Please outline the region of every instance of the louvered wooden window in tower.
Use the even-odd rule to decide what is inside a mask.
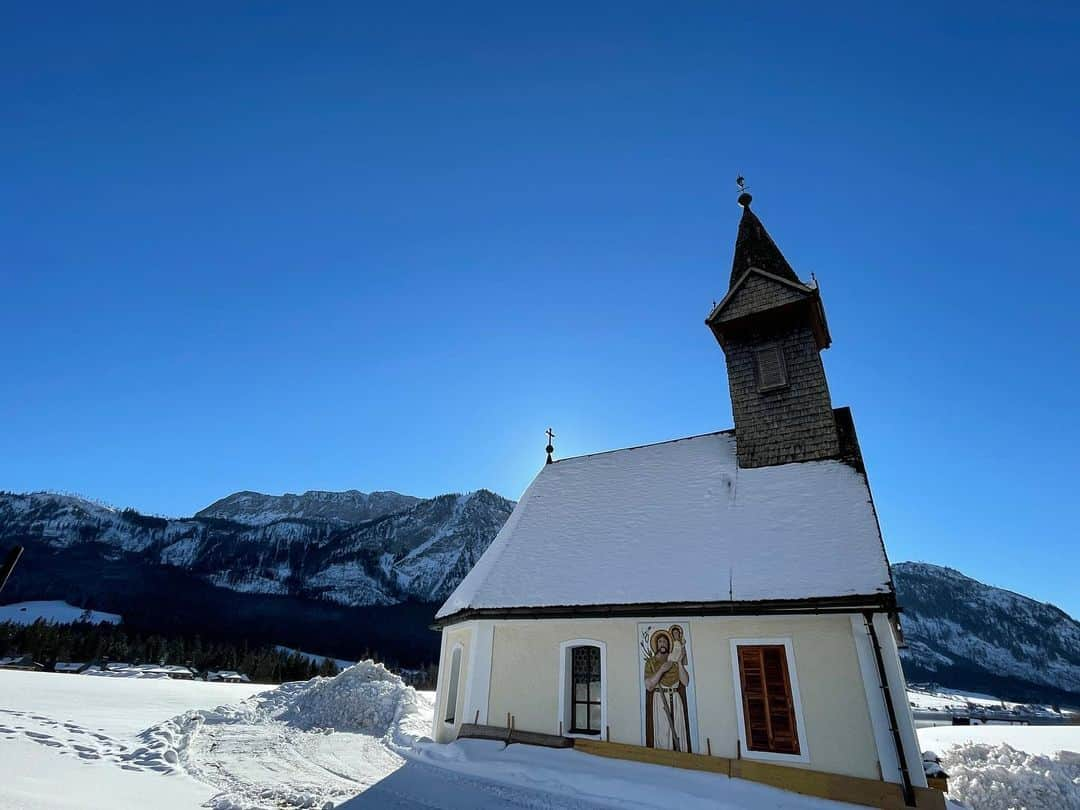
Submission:
[[[800,749],[785,646],[781,645],[738,646],[746,744],[749,750],[784,754],[799,755]]]
[[[571,733],[599,734],[601,730],[602,714],[602,698],[601,659],[600,648],[595,646],[579,646],[571,649],[571,678],[572,684]]]
[[[785,363],[783,353],[779,346],[770,346],[756,350],[756,360],[758,376],[758,388],[762,391],[783,387],[787,385],[787,379]]]

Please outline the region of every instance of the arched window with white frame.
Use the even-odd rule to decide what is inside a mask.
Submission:
[[[576,639],[560,643],[560,698],[559,733],[569,736],[602,737],[606,734],[607,720],[607,688],[606,643],[591,639]]]

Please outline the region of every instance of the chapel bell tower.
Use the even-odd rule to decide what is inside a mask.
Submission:
[[[739,467],[750,468],[836,457],[841,453],[838,432],[820,352],[830,346],[831,340],[817,283],[806,284],[800,280],[749,205],[753,198],[744,188],[737,201],[743,209],[736,239],[729,290],[705,320],[725,353],[734,420]]]

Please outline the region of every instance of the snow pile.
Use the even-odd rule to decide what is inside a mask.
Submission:
[[[220,791],[208,804],[216,810],[265,810],[269,808],[330,808],[403,764],[397,750],[405,750],[430,729],[431,701],[424,701],[396,675],[373,661],[362,661],[331,677],[291,683],[255,695],[238,705],[189,711],[140,734],[139,765],[161,769],[179,768]],[[356,756],[363,762],[354,769],[343,764]],[[304,763],[319,762],[317,769]]]
[[[1063,751],[1047,756],[1020,751],[1007,744],[969,743],[950,748],[941,757],[942,764],[949,775],[949,797],[964,802],[976,810],[1080,810],[1080,753]]]
[[[287,700],[276,714],[277,718],[303,730],[322,729],[383,735],[405,716],[416,712],[418,706],[415,690],[405,685],[401,678],[384,667],[369,660],[357,663],[331,678],[317,678],[305,683],[301,689],[284,693]],[[272,691],[259,699],[267,703],[274,702],[275,695]]]

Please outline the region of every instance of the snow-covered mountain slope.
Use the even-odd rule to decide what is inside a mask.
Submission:
[[[930,681],[1012,697],[1042,697],[1050,701],[1072,694],[1074,703],[1080,701],[1080,623],[1058,608],[1018,594],[981,583],[949,568],[924,563],[904,562],[892,566],[899,601],[903,609],[901,620],[908,647],[902,654],[908,681]]]
[[[131,509],[121,511],[73,496],[44,493],[0,495],[0,547],[16,542],[27,546],[28,556],[20,566],[47,565],[35,552],[51,554],[48,565],[63,565],[65,560],[94,558],[181,569],[210,584],[240,592],[327,600],[349,606],[397,604],[404,601],[437,602],[444,599],[487,546],[513,509],[513,503],[487,490],[422,499],[390,493],[308,493],[302,496],[264,496],[240,492],[185,520],[145,516]],[[376,514],[372,519],[352,520],[350,514]]]
[[[120,615],[98,611],[86,610],[58,600],[50,601],[34,601],[18,602],[0,606],[0,623],[7,622],[30,625],[40,620],[50,623],[69,624],[78,622],[119,624],[122,619]]]
[[[343,525],[360,523],[406,510],[423,499],[390,491],[366,493],[355,490],[336,492],[312,490],[299,495],[290,493],[278,496],[249,491],[238,492],[221,499],[195,514],[195,518],[221,518],[244,524],[260,526],[290,518],[320,520]]]

